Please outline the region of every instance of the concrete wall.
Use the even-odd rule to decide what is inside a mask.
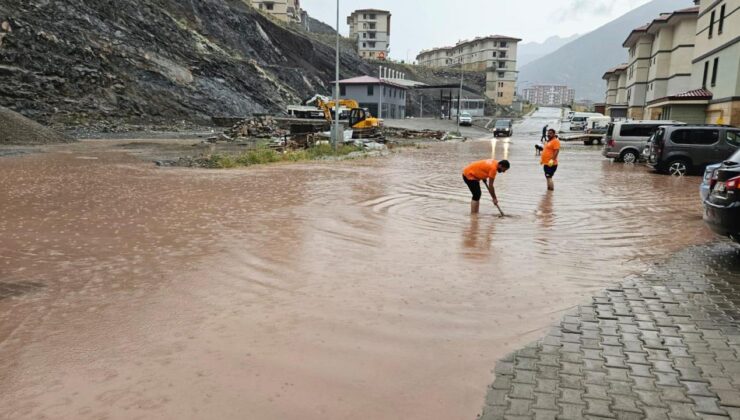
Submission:
[[[648,79],[648,86],[646,96],[646,102],[667,96],[672,96],[690,90],[691,86],[692,61],[694,50],[693,46],[695,37],[696,21],[695,17],[683,17],[668,25],[661,26],[655,35]]]
[[[662,118],[684,122],[690,124],[703,124],[705,121],[705,105],[672,105],[664,107],[662,114]]]

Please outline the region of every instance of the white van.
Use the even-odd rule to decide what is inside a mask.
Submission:
[[[590,117],[604,117],[604,115],[599,113],[575,113],[571,119],[570,128],[571,131],[582,131],[586,128],[587,124],[587,119]]]
[[[593,116],[586,119],[586,130],[603,128],[605,130],[608,124],[612,122],[612,118],[607,116]]]

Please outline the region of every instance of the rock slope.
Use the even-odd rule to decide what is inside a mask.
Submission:
[[[282,111],[286,105],[319,92],[324,93],[334,74],[334,49],[311,35],[279,24],[238,0],[2,0],[0,8],[0,104],[43,123],[76,126],[99,120],[145,123],[181,120],[206,122],[213,116],[238,116]],[[341,56],[342,78],[372,73],[373,68],[361,60],[354,51],[345,51]]]

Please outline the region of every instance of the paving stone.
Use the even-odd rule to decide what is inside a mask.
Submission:
[[[587,415],[591,415],[606,418],[615,418],[615,415],[612,411],[610,407],[610,400],[594,399],[585,399],[587,406],[585,413]]]
[[[542,418],[691,419],[740,418],[740,266],[737,262],[739,253],[724,242],[689,248],[654,266],[645,275],[634,275],[594,296],[590,304],[581,305],[567,314],[542,340],[505,357],[495,368],[496,379],[489,389],[481,419],[508,418]]]
[[[698,413],[710,414],[728,416],[727,412],[719,407],[717,398],[710,397],[696,396],[691,395],[690,398],[694,400],[696,407],[695,405],[694,411]]]
[[[559,409],[557,404],[558,394],[553,394],[547,393],[535,392],[535,403],[532,407],[536,409],[551,410],[558,411]]]
[[[680,381],[687,389],[686,395],[691,396],[698,396],[715,397],[718,395],[709,389],[709,383],[704,382]]]

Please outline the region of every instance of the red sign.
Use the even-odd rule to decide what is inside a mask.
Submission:
[[[380,60],[385,60],[386,56],[385,57],[385,52],[382,51],[378,53],[377,58]]]

